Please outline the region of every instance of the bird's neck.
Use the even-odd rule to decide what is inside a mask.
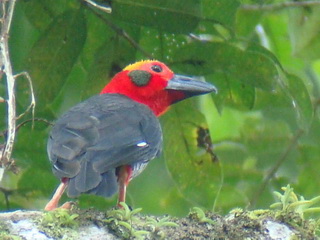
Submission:
[[[137,96],[133,93],[124,93],[117,91],[113,91],[110,89],[101,92],[101,94],[120,94],[125,96],[137,102],[145,105],[149,107],[157,117],[163,114],[169,109],[171,102],[171,100],[166,92],[163,92],[159,93],[159,95],[151,97],[145,97]]]
[[[160,116],[163,114],[170,108],[171,102],[167,94],[163,94],[162,92],[162,96],[155,96],[151,98],[141,99],[134,99],[134,97],[132,97],[132,99],[138,102],[148,106],[154,113],[156,116]]]

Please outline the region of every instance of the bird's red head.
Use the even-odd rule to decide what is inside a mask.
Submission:
[[[146,60],[135,63],[128,66],[118,73],[114,77],[105,87],[101,92],[101,94],[110,93],[122,94],[138,102],[149,106],[158,117],[167,110],[171,104],[192,96],[208,93],[217,90],[213,85],[203,82],[194,80],[193,78],[175,74],[162,62],[150,60]]]

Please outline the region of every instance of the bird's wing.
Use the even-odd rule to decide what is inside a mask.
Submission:
[[[75,106],[62,116],[55,124],[50,135],[47,147],[49,158],[53,165],[53,170],[56,176],[60,178],[65,177],[75,179],[70,184],[79,192],[88,192],[104,182],[105,180],[104,176],[110,179],[110,173],[115,174],[115,168],[124,165],[132,165],[132,166],[146,162],[152,159],[161,151],[162,141],[162,134],[160,125],[157,118],[148,107],[133,101],[124,96],[116,94],[102,94],[104,95],[95,96]]]

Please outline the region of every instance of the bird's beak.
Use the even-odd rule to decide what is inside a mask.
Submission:
[[[185,95],[186,93],[186,97],[190,97],[192,96],[204,94],[212,92],[217,93],[217,88],[213,85],[209,83],[197,80],[196,81],[197,77],[192,77],[180,75],[175,74],[172,79],[169,80],[167,85],[166,88],[168,90],[172,90],[184,92]]]

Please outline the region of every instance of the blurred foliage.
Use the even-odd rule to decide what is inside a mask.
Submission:
[[[114,74],[127,65],[141,59],[153,58],[165,62],[177,73],[203,76],[218,87],[219,94],[194,98],[177,104],[161,118],[165,143],[163,156],[151,162],[146,170],[130,184],[128,191],[128,204],[134,207],[143,207],[145,213],[185,215],[191,207],[200,206],[224,213],[235,207],[267,207],[273,202],[272,193],[288,183],[308,199],[319,194],[320,145],[320,121],[319,117],[320,91],[320,37],[320,6],[280,7],[284,1],[236,0],[190,0],[184,1],[126,0],[100,1],[96,3],[112,6],[113,12],[109,14],[94,8],[79,0],[19,0],[16,6],[10,37],[11,57],[15,72],[28,71],[32,78],[37,99],[36,117],[53,121],[69,108],[80,101],[98,93]],[[0,209],[42,209],[60,181],[53,176],[46,154],[46,140],[51,127],[44,122],[35,121],[33,129],[31,123],[24,124],[18,131],[13,156],[21,170],[18,176],[8,172],[0,184]],[[101,210],[115,205],[116,197],[109,199],[83,194],[78,200],[81,207],[95,206]],[[20,78],[17,82],[17,111],[22,112],[29,104],[30,94],[27,81]],[[4,131],[6,127],[6,104],[0,104],[0,130]],[[0,81],[0,96],[6,96],[5,82]],[[263,1],[270,5],[279,4],[277,8],[264,8]],[[31,118],[30,114],[19,120],[19,123]],[[68,200],[65,195],[61,201]]]

